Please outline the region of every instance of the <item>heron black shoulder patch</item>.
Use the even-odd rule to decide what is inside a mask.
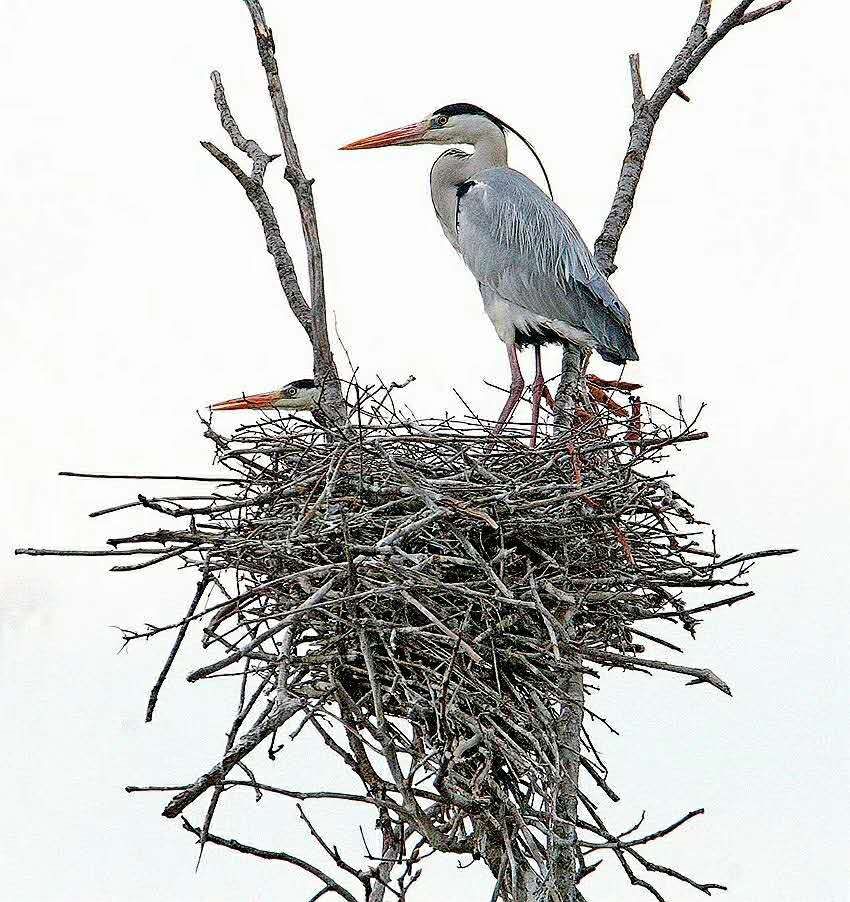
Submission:
[[[456,235],[459,235],[459,218],[461,198],[477,183],[472,180],[468,180],[458,185],[456,190],[457,200],[455,214],[455,231]]]

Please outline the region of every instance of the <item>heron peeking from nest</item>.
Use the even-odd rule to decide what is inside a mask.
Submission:
[[[293,380],[279,389],[263,393],[242,396],[213,404],[210,408],[213,411],[278,409],[295,412],[304,411],[316,414],[319,410],[320,391],[313,378]]]

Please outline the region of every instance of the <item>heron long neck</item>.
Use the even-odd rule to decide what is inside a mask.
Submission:
[[[457,196],[458,186],[468,181],[473,181],[480,172],[489,168],[507,166],[507,149],[504,134],[498,126],[492,123],[492,129],[488,128],[478,137],[473,145],[473,152],[468,154],[455,148],[446,151],[438,157],[432,168],[430,177],[432,202],[445,235],[455,249],[459,251],[456,227]]]
[[[475,175],[484,169],[507,166],[507,147],[504,133],[501,128],[490,122],[488,126],[476,140],[471,154],[453,155],[448,156],[444,174],[452,185],[457,186],[468,180],[474,180]]]

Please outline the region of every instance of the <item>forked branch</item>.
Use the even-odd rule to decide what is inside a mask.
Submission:
[[[288,249],[282,235],[274,208],[263,183],[267,167],[280,154],[269,154],[254,140],[244,136],[229,106],[220,74],[215,70],[211,75],[214,87],[214,99],[224,128],[236,149],[246,154],[251,162],[252,168],[250,176],[230,157],[211,142],[202,142],[205,149],[232,174],[242,187],[260,219],[269,252],[274,259],[281,286],[290,308],[307,335],[313,349],[313,375],[322,392],[321,405],[333,422],[340,424],[345,421],[347,411],[328,334],[323,260],[311,180],[304,173],[290,123],[275,53],[274,41],[259,0],[244,0],[252,21],[260,60],[264,70],[286,166],[284,177],[292,189],[298,206],[308,265],[309,301],[302,290]]]
[[[261,181],[252,176],[248,176],[235,161],[211,142],[203,141],[202,145],[207,152],[232,174],[242,188],[257,213],[265,238],[268,252],[273,258],[283,292],[291,310],[311,341],[313,333],[313,319],[310,308],[302,293],[293,262],[281,233],[271,201]]]
[[[674,96],[690,101],[683,87],[712,49],[725,37],[737,28],[752,23],[788,6],[792,0],[781,0],[753,10],[754,0],[741,0],[713,31],[709,30],[712,7],[712,0],[701,0],[697,16],[682,47],[650,96],[645,93],[641,74],[639,53],[632,53],[629,58],[633,102],[628,144],[619,175],[612,204],[601,231],[594,245],[595,257],[608,277],[616,271],[615,259],[621,239],[632,213],[636,195],[658,119],[667,102]],[[578,375],[573,352],[567,346],[562,357],[562,372],[557,395],[560,418],[568,415],[566,408],[578,385]]]
[[[650,96],[645,96],[642,84],[639,55],[634,53],[630,58],[633,100],[633,113],[628,146],[621,169],[612,205],[601,232],[594,245],[595,256],[608,276],[616,270],[615,259],[621,238],[632,213],[636,193],[659,116],[671,97],[682,94],[682,88],[711,50],[725,37],[738,27],[754,22],[789,5],[792,0],[782,0],[752,11],[754,0],[744,0],[738,3],[713,31],[708,30],[712,5],[711,0],[702,0],[697,17],[684,44]]]
[[[314,374],[317,382],[322,388],[329,407],[336,407],[338,413],[344,410],[339,379],[329,340],[326,313],[326,300],[322,253],[313,193],[314,180],[305,176],[289,119],[288,109],[280,77],[272,32],[266,22],[262,6],[259,0],[245,0],[253,25],[259,57],[264,70],[286,164],[284,176],[292,187],[298,205],[307,255],[313,328]]]

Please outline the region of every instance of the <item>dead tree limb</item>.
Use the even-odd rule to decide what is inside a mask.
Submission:
[[[326,300],[322,253],[313,193],[314,180],[305,176],[291,126],[275,53],[275,44],[271,30],[266,22],[263,8],[259,0],[244,0],[252,20],[259,57],[265,73],[286,164],[284,176],[294,192],[299,210],[307,255],[313,330],[314,374],[317,384],[322,387],[327,407],[341,416],[345,409],[338,374],[330,344],[326,313]]]
[[[621,238],[631,216],[638,186],[646,161],[655,127],[666,104],[675,95],[682,93],[682,88],[711,50],[725,37],[738,27],[754,22],[789,5],[792,0],[784,0],[756,10],[751,10],[754,0],[744,0],[738,3],[713,31],[708,30],[712,6],[711,0],[702,0],[697,17],[684,44],[650,96],[645,95],[640,74],[640,59],[637,53],[630,55],[630,68],[632,80],[633,112],[628,144],[610,211],[594,247],[595,255],[604,272],[609,275],[616,271],[615,259]]]
[[[638,53],[630,54],[629,63],[632,92],[632,120],[629,130],[629,139],[610,210],[594,246],[594,255],[608,277],[616,271],[615,259],[622,236],[633,211],[636,194],[659,117],[666,104],[674,95],[689,101],[682,88],[714,46],[735,29],[778,11],[790,4],[791,0],[781,0],[752,11],[754,0],[741,0],[713,31],[709,31],[713,0],[701,0],[697,16],[682,47],[650,96],[645,94]],[[556,396],[556,431],[569,428],[574,400],[581,377],[581,355],[568,344],[563,351],[561,377]],[[558,862],[557,884],[564,887],[566,902],[576,902],[576,886],[577,860],[575,855],[565,855]],[[581,736],[582,716],[566,717],[563,754],[575,754]],[[564,805],[563,815],[566,820],[574,820],[575,804]],[[730,692],[727,686],[712,674],[708,681],[725,692]],[[582,678],[579,672],[575,678],[579,682]],[[580,696],[578,684],[574,691]]]
[[[630,54],[629,60],[632,94],[632,120],[629,130],[629,141],[619,175],[611,207],[594,246],[595,256],[604,272],[610,276],[616,271],[615,259],[621,239],[633,211],[637,190],[646,162],[655,128],[666,104],[674,95],[690,101],[683,87],[712,49],[725,37],[737,28],[754,22],[789,5],[792,0],[783,0],[752,10],[754,0],[741,0],[713,31],[709,30],[713,0],[701,0],[697,16],[683,45],[651,94],[647,96],[643,88],[639,53]],[[575,367],[571,348],[565,348],[558,397],[562,398],[575,393]]]
[[[299,212],[308,265],[309,300],[302,290],[288,249],[282,235],[274,208],[263,184],[268,164],[281,155],[267,153],[256,140],[245,138],[228,103],[220,74],[216,71],[211,73],[215,102],[224,128],[235,148],[247,155],[253,165],[249,174],[212,142],[202,142],[202,146],[225,168],[231,173],[243,189],[260,219],[268,251],[273,258],[284,295],[294,315],[306,333],[312,347],[314,379],[321,390],[321,406],[333,424],[340,426],[346,421],[347,410],[328,333],[323,261],[311,179],[304,173],[290,123],[275,53],[274,40],[259,0],[243,0],[251,16],[259,56],[266,78],[286,166],[284,177],[293,190]]]

